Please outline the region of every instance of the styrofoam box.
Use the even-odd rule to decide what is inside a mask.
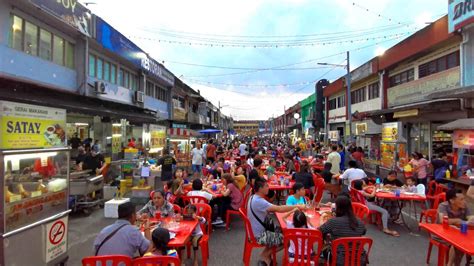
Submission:
[[[105,201],[104,210],[104,217],[109,218],[118,218],[118,206],[122,204],[130,201],[130,199],[128,198],[122,198],[120,199],[113,199],[106,202]]]

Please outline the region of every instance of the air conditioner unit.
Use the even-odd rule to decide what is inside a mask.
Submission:
[[[140,91],[135,91],[135,102],[138,103],[143,103],[144,101],[144,93]]]
[[[105,83],[101,81],[96,81],[94,85],[95,91],[98,94],[106,94],[106,83]]]

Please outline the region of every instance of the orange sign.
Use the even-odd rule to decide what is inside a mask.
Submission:
[[[453,147],[455,148],[474,149],[474,130],[455,130],[453,136]]]

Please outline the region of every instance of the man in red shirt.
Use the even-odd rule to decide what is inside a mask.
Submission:
[[[207,160],[211,161],[213,163],[215,162],[216,154],[216,147],[213,143],[213,139],[210,139],[207,145],[206,150],[206,154]]]

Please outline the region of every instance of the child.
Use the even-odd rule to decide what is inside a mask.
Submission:
[[[192,234],[192,242],[194,253],[194,258],[193,262],[194,266],[198,266],[197,249],[198,251],[199,246],[199,242],[202,236],[203,236],[203,232],[201,226],[196,226]],[[197,209],[196,205],[191,204],[187,205],[184,211],[185,216],[190,216],[194,219],[197,219],[200,224],[202,225],[206,224],[206,220],[204,217],[198,216],[196,215]]]
[[[285,220],[287,224],[287,228],[306,228],[313,229],[314,227],[311,222],[307,218],[303,211],[301,211],[297,208],[296,208],[284,215],[283,219]],[[295,247],[294,243],[290,240],[290,245],[288,249],[289,257],[294,259],[295,255]],[[287,219],[292,213],[293,215],[293,221],[288,221]],[[301,247],[299,247],[299,251],[300,250],[304,249]],[[298,243],[299,246],[303,243]],[[311,254],[312,256],[313,254],[314,250]],[[303,254],[306,255],[308,254]]]
[[[169,229],[161,228],[155,228],[157,229],[153,230],[152,237],[152,242],[153,246],[151,248],[150,252],[148,252],[144,255],[145,257],[150,256],[170,256],[177,257],[178,255],[176,250],[172,249],[168,249],[168,244],[170,240],[170,234],[168,230]]]
[[[184,206],[184,204],[181,197],[185,195],[183,188],[184,184],[183,175],[183,171],[180,167],[174,172],[174,177],[171,184],[171,187],[168,187],[171,193],[171,197],[173,197],[176,199],[172,202],[176,204],[177,204],[181,206]]]
[[[404,186],[405,192],[416,193],[417,193],[417,189],[415,180],[413,176],[412,176],[405,177],[405,179],[406,184]]]
[[[267,174],[268,178],[270,178],[275,174],[276,170],[276,163],[275,159],[272,158],[271,160],[270,158],[269,165],[266,170],[266,176]]]
[[[293,188],[294,194],[287,197],[286,205],[297,205],[306,204],[305,195],[306,191],[303,184],[298,182],[293,185]]]

